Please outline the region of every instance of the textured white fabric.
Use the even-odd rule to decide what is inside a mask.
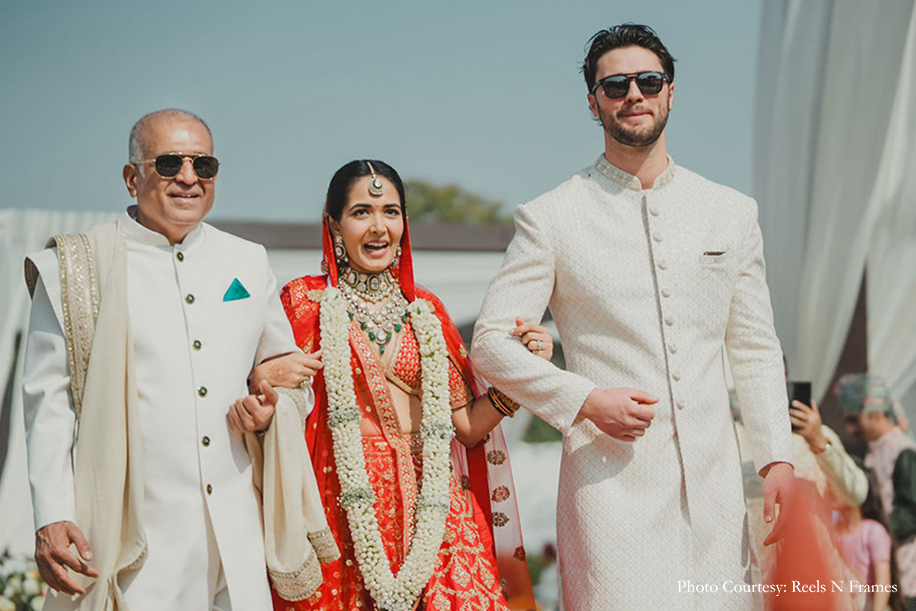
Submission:
[[[796,339],[799,311],[799,298],[802,290],[800,270],[804,262],[812,175],[816,164],[816,143],[832,1],[804,2],[774,0],[762,4],[755,107],[753,160],[754,196],[759,203],[761,232],[767,245],[767,278],[771,291],[775,325],[790,365],[795,369],[798,346]]]
[[[612,166],[604,158],[547,194],[516,209],[516,232],[501,270],[490,285],[475,332],[473,358],[480,372],[499,388],[565,433],[557,516],[561,571],[567,611],[602,609],[748,609],[758,602],[750,595],[724,593],[723,582],[756,582],[752,539],[747,526],[740,464],[722,364],[723,342],[726,346],[759,469],[774,461],[789,461],[791,448],[781,353],[773,328],[754,201],[730,189],[710,182],[672,162],[650,190],[642,190],[638,180]],[[633,443],[618,442],[576,416],[586,396],[596,387],[635,387],[660,397],[648,434]],[[535,357],[507,333],[517,316],[538,321],[548,303],[563,342],[568,372]],[[718,593],[692,594],[678,581],[718,585]]]
[[[891,382],[899,396],[916,380],[916,325],[912,325],[912,288],[916,274],[906,243],[912,241],[916,231],[909,213],[914,195],[912,168],[911,136],[914,123],[913,59],[914,1],[833,0],[822,2],[779,0],[763,4],[756,131],[755,190],[762,209],[764,235],[773,243],[774,232],[791,236],[773,261],[774,290],[782,293],[776,319],[799,379],[812,379],[814,397],[820,399],[828,391],[852,318],[867,256],[870,280],[873,273],[879,287],[869,286],[869,369],[884,374],[883,366],[893,372]],[[790,300],[793,287],[797,295],[795,304]],[[885,302],[871,310],[876,300]]]
[[[884,153],[877,189],[880,193],[881,211],[877,220],[868,257],[867,274],[868,319],[867,326],[869,370],[883,376],[895,398],[902,399],[916,386],[916,171],[916,149],[913,145],[913,136],[916,132],[916,9],[910,1],[911,12]],[[904,403],[910,422],[916,422],[916,403]]]
[[[276,294],[276,287],[264,249],[202,224],[179,244],[171,247],[162,235],[149,231],[126,216],[121,221],[128,249],[128,301],[136,358],[143,440],[145,488],[144,523],[150,553],[143,567],[122,581],[131,610],[171,608],[208,608],[213,602],[213,576],[222,568],[234,608],[270,610],[258,502],[252,482],[251,467],[242,436],[229,430],[226,413],[234,400],[247,394],[246,378],[253,364],[269,356],[295,350],[294,340]],[[56,414],[60,423],[71,409],[66,387],[52,396],[40,389],[61,389],[60,380],[34,378],[48,373],[26,371],[26,413],[36,412],[35,428],[49,434],[29,436],[30,462],[47,452],[49,447],[74,434],[57,424],[49,427],[43,415]],[[224,295],[236,277],[249,292],[250,298],[224,302]],[[45,287],[57,285],[56,258],[50,258],[51,266],[39,267]],[[36,515],[52,511],[36,506]],[[47,344],[36,344],[35,351],[42,351]],[[46,489],[45,483],[34,482],[37,488]],[[195,339],[201,342],[200,350],[193,347]],[[66,352],[55,355],[66,360]]]

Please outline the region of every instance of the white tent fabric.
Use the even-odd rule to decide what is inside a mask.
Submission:
[[[26,254],[42,249],[50,237],[57,234],[78,232],[94,224],[113,218],[113,214],[74,213],[31,210],[0,210],[0,295],[4,295],[0,302],[0,384],[4,390],[0,396],[11,396],[11,409],[9,415],[9,437],[6,442],[6,455],[0,480],[0,553],[6,550],[15,555],[31,555],[34,544],[31,501],[26,466],[26,455],[21,391],[19,393],[25,342],[16,340],[23,337],[27,327],[30,299],[24,282],[23,261]],[[8,376],[15,361],[17,365],[13,377]]]
[[[886,144],[877,194],[879,210],[868,260],[868,335],[869,369],[884,376],[895,397],[904,397],[913,391],[916,383],[916,146],[913,141],[916,130],[916,10],[912,10]]]
[[[755,193],[760,201],[763,233],[769,244],[770,279],[777,297],[777,327],[798,377],[812,379],[815,397],[824,397],[838,361],[853,313],[862,275],[872,247],[886,239],[877,220],[890,213],[887,209],[913,202],[913,193],[904,193],[906,172],[895,172],[909,132],[895,132],[906,120],[914,95],[902,71],[913,66],[904,57],[907,39],[912,36],[914,1],[835,0],[815,3],[800,0],[764,3],[757,109]],[[886,253],[882,260],[872,260],[869,269],[883,286],[912,283],[913,277],[904,263],[888,261],[897,254]],[[869,352],[875,364],[914,357],[916,342],[910,341],[905,355],[879,356],[890,345],[869,340]],[[906,314],[900,308],[882,313],[886,321]],[[781,231],[789,232],[789,242],[776,235]],[[876,314],[869,310],[870,328]]]

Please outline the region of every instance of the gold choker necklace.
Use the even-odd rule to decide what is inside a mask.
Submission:
[[[367,333],[369,340],[379,345],[379,353],[383,355],[394,334],[400,332],[407,321],[408,313],[408,302],[401,292],[388,269],[378,274],[365,274],[347,267],[340,276],[340,289],[346,301],[349,318],[359,323],[361,330]],[[372,307],[387,300],[380,308]]]

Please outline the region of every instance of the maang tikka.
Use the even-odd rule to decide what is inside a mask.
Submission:
[[[371,195],[378,196],[384,194],[384,186],[383,184],[376,174],[371,162],[366,161],[371,174],[371,178],[368,186],[368,190]]]

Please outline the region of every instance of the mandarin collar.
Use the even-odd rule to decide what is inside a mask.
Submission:
[[[131,205],[126,210],[125,215],[121,220],[121,226],[125,235],[133,240],[145,245],[174,250],[187,250],[202,240],[203,222],[199,223],[192,231],[188,233],[182,241],[171,246],[167,237],[145,227],[137,219],[137,205]]]
[[[639,191],[643,190],[640,180],[634,175],[628,173],[615,166],[609,162],[603,153],[598,158],[595,165],[598,172],[613,182],[621,186],[632,190]],[[664,172],[659,175],[655,180],[650,190],[657,190],[662,188],[669,183],[674,178],[676,171],[676,166],[671,156],[667,154],[668,165]]]

